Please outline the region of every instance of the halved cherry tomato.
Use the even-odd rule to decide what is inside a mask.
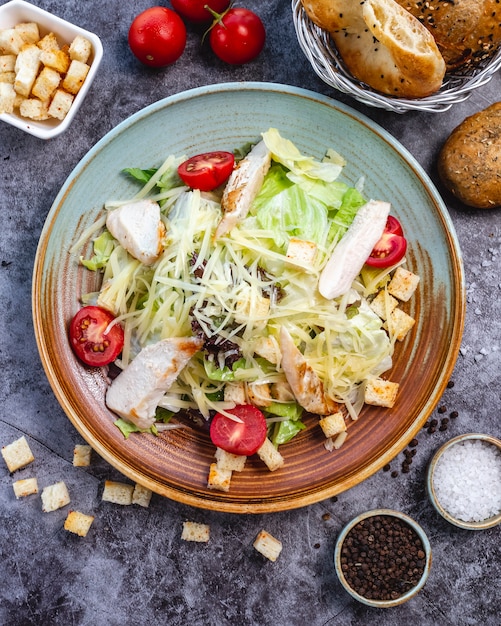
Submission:
[[[192,188],[204,191],[210,191],[216,188],[226,181],[232,172],[234,164],[234,156],[232,153],[223,151],[215,151],[213,152],[205,153],[194,156],[181,163],[178,168],[178,174],[185,184]]]
[[[243,8],[231,8],[222,14],[211,28],[210,35],[210,45],[215,54],[222,60],[229,64],[239,65],[249,62],[259,55],[265,45],[266,32],[263,24],[259,16],[250,10]]]
[[[241,422],[235,421],[221,413],[217,413],[212,420],[210,428],[210,437],[215,446],[220,448],[230,453],[238,455],[249,456],[257,452],[266,439],[267,427],[263,413],[253,405],[239,405],[227,411],[227,412],[239,418]]]
[[[128,34],[128,43],[133,54],[144,64],[151,67],[163,67],[176,61],[182,54],[185,48],[187,36],[185,25],[180,16],[172,10],[165,7],[156,6],[149,8],[137,15],[131,24]]]
[[[370,266],[383,268],[388,267],[397,263],[404,257],[407,247],[407,241],[403,235],[403,230],[399,221],[394,216],[389,216],[383,234],[372,251],[370,256],[365,263]]]
[[[70,323],[69,333],[71,346],[78,358],[88,365],[97,367],[106,365],[114,361],[123,349],[124,341],[124,331],[119,324],[114,324],[107,333],[108,325],[116,319],[109,311],[97,306],[86,306],[79,310]]]
[[[171,0],[172,7],[183,17],[188,20],[195,23],[200,23],[209,22],[213,19],[213,15],[204,7],[208,7],[217,13],[221,13],[227,9],[230,3],[230,0]]]

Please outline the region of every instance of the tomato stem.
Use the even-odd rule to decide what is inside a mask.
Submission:
[[[222,27],[225,27],[223,20],[226,14],[230,11],[233,6],[233,2],[230,3],[226,10],[221,13],[214,11],[208,4],[204,5],[204,9],[206,9],[214,18],[212,23],[204,33],[202,37],[202,45],[204,42],[206,37],[210,32],[217,24],[221,24]]]

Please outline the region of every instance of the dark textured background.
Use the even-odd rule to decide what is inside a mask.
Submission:
[[[451,386],[440,401],[446,413],[433,412],[436,419],[458,412],[447,431],[429,434],[423,429],[411,471],[393,478],[383,470],[341,496],[300,510],[255,516],[228,515],[191,508],[154,495],[149,508],[118,506],[100,501],[104,479],[121,479],[117,472],[94,454],[90,468],[72,467],[74,443],[83,443],[55,399],[39,361],[32,328],[30,293],[32,268],[39,234],[55,196],[71,171],[92,145],[114,126],[143,107],[176,92],[211,83],[248,80],[285,83],[315,90],[351,105],[382,125],[407,147],[436,183],[435,161],[438,150],[457,123],[500,98],[501,76],[497,75],[467,101],[442,114],[395,114],[365,107],[325,86],[310,68],[297,43],[288,0],[247,1],[246,5],[259,13],[267,27],[267,46],[258,60],[242,67],[226,66],[214,58],[194,30],[189,30],[186,52],[176,64],[159,72],[146,69],[133,59],[127,45],[127,30],[134,16],[152,4],[147,2],[38,0],[35,4],[100,35],[105,49],[104,58],[92,88],[68,132],[47,143],[0,123],[0,372],[0,446],[25,434],[35,455],[35,463],[11,476],[0,460],[0,625],[30,625],[222,625],[310,626],[366,624],[387,625],[493,626],[500,624],[500,527],[482,532],[463,531],[449,525],[434,512],[425,494],[425,469],[432,452],[449,437],[468,432],[485,432],[499,437],[500,392],[501,240],[499,211],[468,211],[445,196],[464,254],[468,301],[464,339]],[[334,541],[342,526],[359,512],[376,507],[396,508],[413,516],[426,530],[433,548],[433,567],[426,587],[415,599],[400,607],[385,611],[372,610],[355,602],[341,589],[332,567]],[[37,475],[40,488],[62,479],[68,486],[74,507],[97,516],[85,540],[62,530],[67,508],[48,514],[42,513],[39,495],[16,501],[11,485],[14,479]],[[264,560],[251,546],[256,535],[264,527],[283,542],[283,551],[275,564]],[[185,543],[179,539],[184,519],[211,524],[211,538],[208,544]],[[403,453],[391,465],[399,470]]]

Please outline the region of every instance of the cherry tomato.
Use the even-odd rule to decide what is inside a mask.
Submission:
[[[382,268],[389,267],[400,261],[405,256],[407,245],[407,241],[404,236],[400,222],[394,216],[389,216],[383,233],[380,239],[377,243],[366,262],[369,266]]]
[[[202,23],[211,21],[213,19],[213,15],[204,7],[209,6],[215,13],[221,13],[225,11],[230,4],[230,0],[170,0],[173,7],[181,16],[190,21],[196,23]]]
[[[267,426],[263,413],[258,409],[251,405],[239,405],[227,411],[227,412],[239,418],[242,422],[237,422],[226,416],[218,412],[212,420],[210,428],[210,437],[215,446],[220,448],[230,453],[238,455],[249,456],[255,453],[265,441],[267,433]]]
[[[148,9],[136,16],[130,27],[128,35],[128,43],[133,54],[144,64],[153,67],[163,67],[176,61],[184,51],[186,43],[186,28],[180,16],[173,11],[164,7],[156,6]]]
[[[97,306],[86,306],[79,310],[70,323],[69,333],[71,346],[77,356],[88,365],[97,367],[106,365],[114,361],[123,349],[124,341],[124,333],[122,327],[116,323],[107,333],[106,330],[109,324],[116,318],[107,310]]]
[[[237,65],[246,63],[257,57],[264,47],[266,35],[264,26],[258,15],[245,8],[231,8],[221,16],[212,28],[210,34],[210,44],[213,51],[219,58],[227,63]]]
[[[234,156],[232,153],[223,151],[212,151],[214,152],[205,153],[194,156],[181,163],[178,168],[178,174],[185,184],[192,188],[204,191],[210,191],[216,188],[227,180],[233,170],[234,162]]]

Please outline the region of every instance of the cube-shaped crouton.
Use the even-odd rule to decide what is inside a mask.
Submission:
[[[10,114],[14,112],[17,94],[12,83],[0,82],[0,114],[5,113]]]
[[[90,41],[81,35],[77,35],[72,42],[69,48],[68,52],[71,60],[77,60],[83,63],[87,63],[89,59],[92,49],[92,45]]]
[[[261,530],[254,541],[253,546],[257,551],[270,561],[275,562],[282,551],[282,543],[265,530]]]
[[[381,289],[378,293],[371,303],[370,302],[370,307],[382,320],[386,320],[391,313],[398,305],[398,300],[392,296],[385,289]]]
[[[1,452],[8,469],[11,473],[24,467],[35,460],[25,436],[23,436],[2,448]]]
[[[271,396],[269,383],[255,382],[247,384],[247,394],[249,402],[254,405],[258,407],[265,407],[270,406],[273,400]]]
[[[210,538],[210,526],[206,524],[198,523],[189,521],[185,521],[183,524],[181,539],[186,541],[207,543]]]
[[[42,505],[42,512],[51,512],[69,504],[70,498],[66,484],[62,481],[59,482],[44,488],[41,493]]]
[[[0,72],[0,83],[7,83],[13,85],[14,85],[16,73],[14,72]]]
[[[13,483],[13,488],[16,499],[30,495],[38,493],[38,486],[37,479],[33,477],[34,478],[30,478],[18,480]]]
[[[38,24],[34,22],[23,22],[18,24],[14,27],[17,33],[19,33],[22,38],[24,43],[36,43],[39,41],[40,37]]]
[[[146,508],[149,506],[152,495],[152,491],[146,487],[136,482],[132,496],[132,503]]]
[[[270,471],[276,471],[284,465],[284,459],[280,453],[275,447],[268,437],[267,437],[262,445],[258,450],[257,453],[259,457],[267,466]]]
[[[49,107],[48,102],[43,102],[36,98],[27,98],[23,99],[19,108],[21,116],[38,121],[41,121],[49,119]]]
[[[347,428],[345,422],[343,414],[341,412],[337,412],[326,416],[319,420],[319,424],[324,434],[327,438],[337,435],[342,432],[346,431]]]
[[[14,87],[17,93],[28,98],[40,68],[40,58],[41,50],[34,44],[25,44],[22,48],[17,57],[15,67],[16,77]]]
[[[366,404],[390,408],[394,406],[400,384],[379,378],[375,378],[368,381],[365,388],[364,400]]]
[[[43,101],[49,100],[59,85],[62,76],[56,71],[48,67],[44,67],[36,79],[32,89],[32,95],[33,95]]]
[[[297,238],[291,237],[287,248],[286,257],[288,261],[302,265],[311,265],[315,260],[317,253],[317,245],[313,242],[302,240]]]
[[[62,74],[65,74],[70,66],[71,61],[67,52],[60,50],[44,50],[41,52],[40,59],[41,63],[46,67],[50,68]]]
[[[277,365],[281,360],[281,353],[278,341],[274,336],[261,336],[255,343],[254,348],[254,352],[271,363]]]
[[[20,32],[14,28],[9,28],[5,29],[0,29],[0,53],[5,54],[9,54],[18,55],[22,47],[25,43]]]
[[[74,95],[77,94],[84,82],[90,69],[90,66],[77,60],[72,60],[63,82],[62,86],[64,90]]]
[[[210,489],[226,492],[228,492],[230,488],[232,473],[232,471],[218,467],[217,463],[211,463],[210,465],[207,486]]]
[[[295,397],[289,384],[287,381],[277,381],[276,383],[272,383],[271,388],[271,392],[272,398],[278,402],[286,403],[295,402]]]
[[[16,55],[12,54],[7,54],[5,55],[0,55],[0,72],[15,72],[15,67]]]
[[[217,461],[217,466],[220,470],[227,471],[235,471],[239,472],[243,471],[246,461],[247,457],[242,455],[236,455],[226,451],[220,448],[216,448],[215,457]]]
[[[73,457],[73,466],[78,467],[85,467],[90,465],[92,449],[90,445],[82,444],[78,444],[74,446]]]
[[[244,382],[232,382],[226,384],[224,388],[224,402],[233,402],[238,405],[246,404],[246,388]]]
[[[403,341],[408,333],[413,327],[415,323],[415,319],[397,307],[391,314],[389,319],[386,324],[390,333],[395,336],[398,341]]]
[[[64,523],[64,529],[75,534],[82,537],[86,536],[94,520],[94,516],[85,514],[77,511],[70,511]]]
[[[56,51],[60,49],[59,43],[54,33],[50,32],[42,38],[37,42],[38,47],[43,51]]]
[[[132,504],[132,497],[134,489],[133,485],[115,481],[107,480],[106,479],[101,500],[125,506]]]
[[[254,323],[257,327],[266,325],[266,321],[269,315],[270,305],[270,299],[260,295],[252,293],[252,289],[250,287],[247,292],[243,294],[237,302],[234,314],[235,321],[240,324],[244,324],[250,321]]]
[[[399,266],[395,271],[395,272],[388,286],[388,290],[390,294],[402,301],[408,301],[414,293],[419,283],[420,279],[417,275]]]
[[[74,99],[74,96],[60,89],[57,89],[51,102],[49,106],[48,111],[49,116],[58,119],[63,120],[71,107]]]

